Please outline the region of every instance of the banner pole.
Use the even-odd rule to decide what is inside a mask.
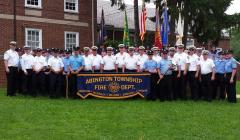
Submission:
[[[68,99],[68,75],[65,76],[66,80],[66,99]]]

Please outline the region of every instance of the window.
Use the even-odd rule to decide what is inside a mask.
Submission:
[[[78,12],[78,0],[64,0],[64,11],[67,12]]]
[[[65,32],[65,49],[73,49],[73,47],[75,47],[79,46],[79,33],[75,32]]]
[[[25,6],[28,7],[37,8],[41,8],[42,6],[42,0],[25,0]]]
[[[25,31],[25,45],[29,46],[32,48],[30,49],[35,49],[39,47],[40,48],[42,48],[42,31],[43,30],[39,29],[26,28]]]

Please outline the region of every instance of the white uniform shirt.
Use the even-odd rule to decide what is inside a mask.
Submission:
[[[213,61],[213,60],[208,58],[207,60],[200,60],[200,62],[201,74],[207,74],[211,73],[213,69],[215,66],[214,62]]]
[[[26,72],[27,69],[32,69],[32,68],[34,64],[34,60],[35,60],[33,56],[34,55],[28,54],[26,54],[26,53],[22,55],[21,63],[22,69],[22,70]]]
[[[181,71],[184,71],[185,70],[185,66],[187,62],[188,64],[187,54],[183,52],[184,53],[176,53],[174,56],[174,60],[176,60],[178,65],[179,67],[180,65]]]
[[[158,55],[153,55],[152,59],[156,61],[158,64],[160,62],[162,58]]]
[[[19,61],[19,56],[17,52],[10,49],[4,53],[4,60],[7,61],[9,67],[13,66],[14,67],[18,67]]]
[[[177,62],[174,57],[168,56],[168,58],[171,62],[173,66],[173,71],[177,71],[178,70],[177,66],[178,66]]]
[[[91,71],[92,69],[93,61],[93,57],[90,55],[86,56],[84,55],[81,57],[83,57],[85,65],[84,70],[85,71]]]
[[[197,55],[193,54],[194,55],[188,55],[187,59],[188,57],[188,61],[189,67],[188,71],[197,71],[197,67],[199,64],[199,59]]]
[[[62,58],[51,57],[50,59],[49,57],[48,63],[49,67],[50,65],[54,71],[60,71],[60,69],[64,67],[64,65],[61,59]]]
[[[132,56],[129,55],[129,56],[124,59],[124,64],[126,69],[131,70],[136,70],[137,68],[138,63],[138,59],[136,57]]]
[[[140,69],[143,70],[144,64],[148,59],[148,56],[145,54],[141,55],[139,55],[138,60],[138,64],[136,65],[139,65]]]
[[[34,64],[33,65],[38,72],[41,68],[42,68],[48,65],[47,64],[45,57],[41,56],[35,56],[34,59]]]
[[[124,51],[122,55],[119,51],[119,53],[117,53],[115,57],[116,57],[116,64],[118,64],[118,68],[122,68],[122,67],[124,64],[124,59],[129,56],[129,54],[125,52]]]
[[[107,55],[103,57],[101,64],[105,65],[104,66],[104,68],[102,69],[107,70],[115,70],[116,59],[115,56],[112,55],[110,56]]]
[[[93,60],[92,66],[95,66],[95,70],[100,70],[100,65],[102,61],[102,56],[98,54],[96,56],[92,55],[90,56],[94,59]]]

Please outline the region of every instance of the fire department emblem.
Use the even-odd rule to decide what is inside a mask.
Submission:
[[[109,91],[112,93],[117,93],[120,89],[120,85],[116,82],[111,82],[108,86]]]

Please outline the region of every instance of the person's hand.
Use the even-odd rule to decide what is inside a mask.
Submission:
[[[6,73],[9,73],[10,71],[8,67],[6,69]]]
[[[196,78],[198,78],[198,74],[196,72],[195,77]]]
[[[162,73],[160,76],[160,79],[164,78],[163,77]]]
[[[231,85],[234,81],[233,78],[231,78],[230,81]]]
[[[211,80],[214,81],[215,79],[214,75],[213,77],[212,75]]]
[[[178,72],[177,78],[180,78],[181,76],[180,72],[179,74]]]
[[[26,71],[23,72],[25,73],[23,74],[28,75],[28,72]]]
[[[184,71],[184,76],[188,75],[187,74],[187,71]]]
[[[37,74],[41,71],[38,70],[36,70],[35,73]]]

